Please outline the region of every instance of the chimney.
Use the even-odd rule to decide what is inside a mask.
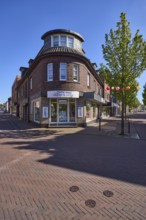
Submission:
[[[29,68],[32,64],[34,60],[32,59],[31,58],[28,62],[29,66]]]

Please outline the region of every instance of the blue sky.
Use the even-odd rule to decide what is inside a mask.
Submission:
[[[72,1],[66,0],[24,0],[12,0],[14,1],[7,0],[3,1],[0,1],[0,27],[1,31],[0,38],[0,103],[4,103],[11,95],[11,87],[15,79],[16,75],[20,74],[19,70],[20,66],[28,66],[28,62],[30,58],[34,59],[43,44],[41,37],[47,31],[58,28],[70,29],[79,33],[84,37],[85,41],[83,45],[86,55],[92,62],[96,62],[98,64],[104,62],[101,45],[105,43],[105,34],[108,33],[111,28],[116,29],[116,24],[120,19],[121,12],[125,12],[127,19],[130,23],[130,27],[133,34],[134,34],[138,28],[146,41],[146,0],[76,0]],[[146,81],[146,70],[138,80],[142,89],[138,92],[138,98],[142,103],[142,98],[143,86]]]

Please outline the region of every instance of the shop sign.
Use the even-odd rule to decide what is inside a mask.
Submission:
[[[63,98],[61,97],[66,98],[79,98],[79,92],[77,91],[48,91],[47,93],[47,97],[50,98]]]

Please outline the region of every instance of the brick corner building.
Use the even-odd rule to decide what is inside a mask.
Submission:
[[[17,111],[17,116],[25,120],[34,122],[39,124],[43,127],[60,126],[75,126],[82,125],[86,122],[87,123],[99,117],[101,106],[106,103],[104,96],[104,85],[97,72],[95,63],[91,63],[89,59],[85,55],[82,45],[84,41],[83,37],[79,34],[70,30],[62,29],[57,29],[46,32],[42,37],[44,43],[41,49],[35,58],[29,60],[29,67],[20,67],[21,75],[18,80],[14,80],[17,85],[13,83],[13,89],[12,100],[15,100],[15,103]]]

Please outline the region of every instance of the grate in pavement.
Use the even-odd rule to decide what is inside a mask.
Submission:
[[[90,199],[85,201],[85,205],[91,208],[94,208],[96,204],[97,203],[93,200]]]
[[[104,192],[103,190],[103,195],[107,197],[112,197],[114,195],[112,191],[106,190]]]
[[[79,189],[79,187],[77,186],[71,186],[70,189],[71,192],[77,192]]]

